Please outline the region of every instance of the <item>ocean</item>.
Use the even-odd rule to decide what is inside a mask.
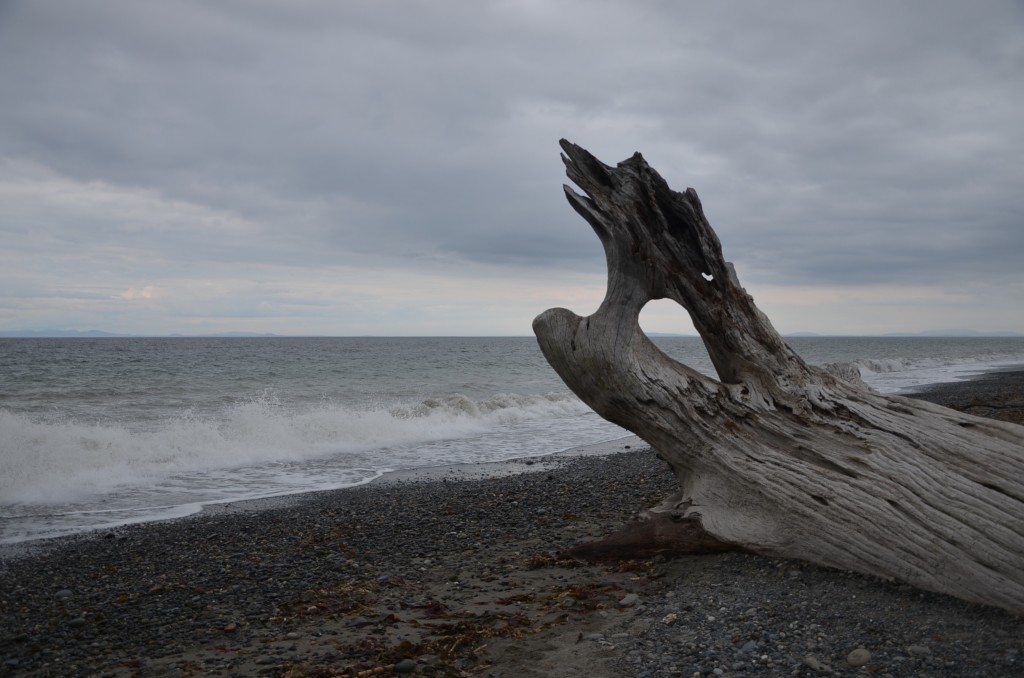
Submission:
[[[603,420],[572,395],[545,361],[532,337],[496,338],[150,338],[0,339],[0,545],[187,515],[207,504],[352,486],[368,482],[391,470],[533,457],[623,437],[630,433]],[[788,343],[810,363],[852,362],[859,366],[867,384],[882,392],[895,393],[1024,362],[1024,338],[791,337]],[[715,374],[698,337],[656,337],[655,342],[670,355],[704,373]]]

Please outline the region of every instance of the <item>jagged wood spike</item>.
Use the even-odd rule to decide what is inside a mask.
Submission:
[[[584,193],[564,187],[569,203],[593,228],[605,248],[609,283],[604,301],[594,314],[583,318],[565,309],[549,309],[534,320],[534,330],[544,355],[566,384],[601,416],[638,434],[664,457],[680,481],[681,493],[656,508],[661,543],[670,543],[664,513],[674,517],[691,537],[697,530],[719,548],[731,547],[901,580],[918,587],[1024,614],[1024,427],[968,415],[925,402],[877,394],[855,380],[846,380],[804,362],[785,342],[739,283],[693,189],[674,192],[638,153],[613,168],[602,163],[583,148],[562,140],[567,175]],[[713,380],[666,356],[642,333],[637,319],[647,301],[669,297],[688,311],[720,378]]]

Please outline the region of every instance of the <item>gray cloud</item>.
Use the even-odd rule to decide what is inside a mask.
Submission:
[[[667,2],[344,2],[9,2],[0,9],[0,184],[7,198],[0,222],[9,250],[0,279],[21,290],[39,256],[59,257],[62,287],[101,277],[111,287],[140,286],[149,277],[195,279],[244,264],[274,268],[284,281],[335,265],[495,277],[526,270],[534,277],[600,271],[603,262],[596,239],[563,202],[556,140],[564,135],[613,163],[639,149],[675,188],[694,186],[747,285],[954,285],[982,277],[994,285],[1018,285],[1024,241],[1024,130],[1019,122],[1024,112],[1024,9],[1015,2],[814,3],[681,5]],[[0,324],[25,323],[11,313]]]

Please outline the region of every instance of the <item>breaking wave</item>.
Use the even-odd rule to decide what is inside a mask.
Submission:
[[[870,387],[882,393],[908,392],[932,384],[960,381],[994,369],[1020,363],[1022,356],[1008,356],[980,361],[945,360],[933,357],[911,359],[907,358],[864,359],[823,364],[822,368],[841,378],[854,381],[861,380]]]
[[[176,476],[247,467],[269,467],[336,459],[340,467],[356,473],[348,484],[356,484],[372,472],[395,466],[387,451],[405,450],[404,463],[413,463],[411,450],[437,441],[478,437],[493,429],[531,421],[580,416],[590,411],[582,402],[567,393],[538,396],[500,395],[477,402],[460,394],[413,403],[358,409],[326,402],[297,410],[283,405],[270,393],[248,401],[225,408],[214,417],[186,413],[152,429],[136,430],[117,422],[87,423],[56,417],[42,418],[0,410],[0,497],[3,503],[64,503],[126,487],[165,482]]]

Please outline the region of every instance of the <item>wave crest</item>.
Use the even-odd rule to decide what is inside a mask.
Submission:
[[[460,394],[429,399],[413,404],[354,408],[327,402],[304,408],[290,408],[269,391],[247,402],[225,407],[215,419],[188,412],[151,429],[135,430],[114,421],[92,424],[56,417],[41,419],[0,409],[0,495],[3,504],[64,502],[126,486],[141,485],[188,473],[346,456],[353,466],[376,467],[374,452],[381,450],[407,448],[436,441],[474,436],[498,426],[530,420],[580,415],[590,410],[572,395],[525,396],[505,394],[478,401]]]

